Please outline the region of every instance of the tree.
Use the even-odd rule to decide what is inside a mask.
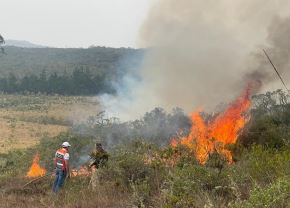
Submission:
[[[2,53],[5,54],[4,48],[2,46],[4,43],[5,45],[5,41],[2,35],[0,33],[0,48]]]

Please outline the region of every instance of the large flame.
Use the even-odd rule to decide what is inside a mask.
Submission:
[[[244,127],[249,120],[249,118],[246,114],[249,109],[251,104],[250,99],[250,93],[251,85],[249,85],[244,91],[235,101],[231,103],[225,111],[220,114],[213,120],[206,123],[198,111],[191,114],[192,125],[190,133],[187,137],[183,137],[179,140],[177,139],[173,139],[170,144],[174,147],[179,144],[184,145],[193,150],[194,153],[197,159],[201,164],[205,164],[209,157],[209,155],[215,151],[224,156],[230,164],[233,161],[231,152],[224,147],[228,144],[232,144],[236,143],[240,130]]]
[[[40,160],[39,154],[36,154],[34,157],[33,162],[28,172],[27,173],[27,177],[37,177],[44,176],[46,174],[46,170],[44,168],[40,167],[39,162],[39,158]]]

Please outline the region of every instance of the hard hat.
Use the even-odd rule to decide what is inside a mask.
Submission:
[[[63,142],[62,145],[62,147],[70,147],[71,145],[67,142]]]

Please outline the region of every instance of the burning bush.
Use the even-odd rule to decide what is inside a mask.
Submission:
[[[190,134],[188,136],[177,139],[173,139],[171,143],[173,147],[180,143],[182,145],[184,145],[191,149],[195,155],[197,159],[201,164],[205,164],[209,157],[212,153],[216,152],[220,154],[227,159],[229,163],[232,163],[233,161],[231,152],[224,147],[228,144],[235,144],[237,140],[238,136],[240,132],[245,126],[249,120],[249,117],[247,116],[250,106],[250,84],[242,94],[242,95],[229,105],[227,109],[212,120],[210,120],[207,124],[198,111],[191,114],[192,125]]]

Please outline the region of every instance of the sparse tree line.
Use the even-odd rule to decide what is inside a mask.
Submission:
[[[96,95],[106,93],[114,93],[114,90],[109,81],[109,78],[104,74],[98,73],[100,74],[93,73],[89,68],[83,67],[76,67],[71,74],[65,72],[61,74],[56,73],[56,72],[49,74],[44,70],[38,76],[34,74],[26,75],[20,78],[13,73],[9,73],[9,75],[5,77],[0,78],[0,91],[11,94],[16,93],[20,94],[29,93],[59,94],[62,95]]]
[[[114,118],[106,119],[104,112],[99,113],[98,115],[89,117],[86,123],[81,124],[77,124],[73,128],[73,132],[77,134],[84,135],[92,136],[97,135],[104,140],[104,144],[107,144],[110,148],[116,145],[127,143],[128,141],[132,141],[140,139],[143,139],[149,142],[151,142],[160,146],[167,146],[169,143],[172,137],[174,137],[188,134],[191,126],[191,122],[190,119],[181,108],[174,108],[171,112],[167,112],[161,108],[156,108],[151,111],[144,114],[142,118],[134,120],[135,121],[121,122],[118,118]]]

